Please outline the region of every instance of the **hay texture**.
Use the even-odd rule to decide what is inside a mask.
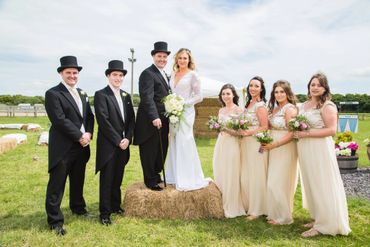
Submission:
[[[0,154],[2,154],[7,152],[16,148],[17,144],[17,139],[13,138],[0,138]]]
[[[197,190],[184,192],[182,191],[177,191],[173,185],[169,185],[162,191],[153,191],[149,189],[142,183],[136,183],[129,186],[126,191],[124,199],[125,216],[161,219],[193,219],[216,218],[223,218],[224,214],[222,202],[221,193],[217,187],[213,182],[210,182],[209,186],[205,188]],[[160,187],[164,187],[162,183]]]

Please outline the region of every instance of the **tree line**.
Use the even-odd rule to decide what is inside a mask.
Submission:
[[[332,97],[333,102],[339,107],[339,102],[351,102],[355,101],[359,102],[359,112],[364,113],[370,113],[370,95],[366,94],[344,94],[346,95],[338,94],[333,94]],[[44,104],[46,99],[42,96],[26,96],[16,94],[18,95],[0,95],[0,104],[13,105],[17,105],[21,103],[28,103],[32,105],[37,104]],[[303,102],[307,99],[307,95],[301,94],[296,94],[298,102]],[[136,107],[140,101],[138,94],[134,94],[133,99],[133,103]],[[353,107],[347,106],[344,107],[342,106],[344,112],[349,112],[357,110]],[[90,103],[93,104],[93,96],[90,96],[89,99]]]

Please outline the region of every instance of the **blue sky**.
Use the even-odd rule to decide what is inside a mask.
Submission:
[[[134,48],[137,60],[134,72],[135,89],[140,72],[151,64],[150,52],[155,41],[164,40],[169,43],[169,49],[174,53],[183,46],[191,49],[195,58],[198,72],[202,76],[223,83],[232,83],[238,87],[245,86],[251,77],[259,74],[266,81],[268,92],[276,80],[285,79],[291,82],[293,89],[296,93],[306,93],[306,86],[311,75],[318,71],[326,72],[333,93],[370,93],[370,0],[304,1],[282,0],[247,1],[205,0],[166,0],[148,1],[144,0],[128,1],[121,0],[91,1],[0,0],[0,94],[44,95],[44,91],[61,81],[56,69],[59,65],[59,58],[64,55],[76,55],[83,69],[80,74],[79,86],[90,95],[107,84],[104,74],[108,61],[114,59],[122,59],[129,72],[125,79],[123,88],[129,91],[131,67],[127,59],[130,55],[130,47]],[[167,72],[172,68],[173,58],[170,56]]]

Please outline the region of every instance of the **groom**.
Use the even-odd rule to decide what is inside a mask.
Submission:
[[[165,110],[162,98],[168,95],[170,91],[168,78],[163,70],[167,63],[167,58],[170,53],[167,48],[167,42],[159,41],[154,44],[154,48],[151,52],[153,60],[153,64],[142,72],[139,78],[139,86],[140,102],[137,113],[136,125],[134,137],[134,144],[139,146],[140,156],[144,177],[144,184],[150,189],[156,191],[160,191],[163,189],[158,185],[161,181],[160,173],[163,169],[164,163],[167,154],[169,125],[168,120],[164,115]]]

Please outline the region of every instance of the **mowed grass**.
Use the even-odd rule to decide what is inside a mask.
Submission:
[[[243,216],[234,219],[212,220],[195,220],[191,221],[177,220],[155,220],[112,216],[113,225],[109,227],[102,226],[98,221],[98,185],[99,177],[95,173],[95,139],[91,145],[92,154],[87,167],[85,183],[85,197],[88,209],[95,217],[87,218],[72,216],[68,206],[69,186],[67,182],[62,208],[65,218],[66,237],[58,237],[48,229],[44,207],[46,186],[48,180],[47,165],[47,146],[36,146],[39,134],[20,130],[0,130],[0,136],[7,133],[26,133],[28,137],[28,142],[19,146],[14,150],[0,156],[0,246],[246,246],[250,245],[267,246],[368,246],[370,242],[370,200],[358,198],[349,198],[348,203],[352,233],[348,236],[322,236],[312,239],[304,239],[300,237],[300,233],[305,230],[302,225],[310,220],[308,212],[301,207],[301,195],[299,187],[296,193],[294,215],[295,222],[288,226],[271,226],[266,223],[264,218],[251,222],[246,221]],[[142,180],[142,173],[137,147],[131,146],[131,159],[126,168],[122,189],[123,193],[129,184]],[[215,139],[197,139],[198,151],[201,159],[204,172],[207,177],[212,177],[212,158]],[[18,117],[14,118],[0,117],[0,123],[39,123],[45,130],[49,127],[47,117]],[[370,136],[370,120],[360,121],[360,133],[355,135],[356,141],[360,142],[366,136]],[[360,165],[364,167],[369,166],[369,162],[365,158],[366,152],[365,148],[361,148],[360,155]]]

